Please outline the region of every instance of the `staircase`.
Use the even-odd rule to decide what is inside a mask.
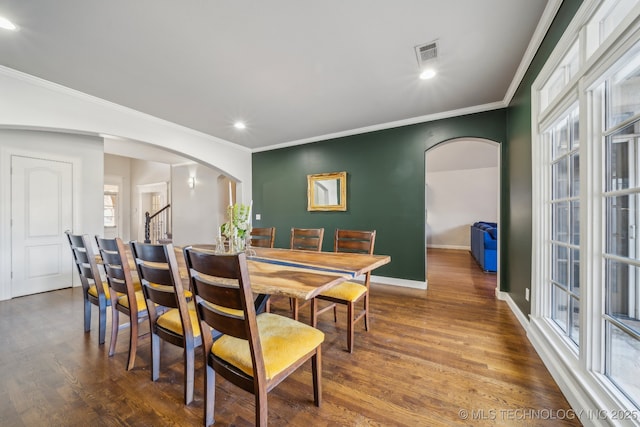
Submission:
[[[171,204],[168,204],[153,214],[145,211],[145,243],[161,244],[172,243],[172,237],[170,215],[171,213],[170,208]]]

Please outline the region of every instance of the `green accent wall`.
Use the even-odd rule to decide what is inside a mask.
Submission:
[[[401,127],[253,154],[253,190],[254,212],[261,214],[261,221],[254,221],[254,226],[276,226],[276,247],[288,247],[291,227],[310,228],[325,227],[324,251],[332,251],[333,231],[338,228],[377,230],[376,253],[390,255],[393,262],[376,270],[373,274],[418,281],[425,281],[425,151],[441,142],[456,138],[473,137],[502,142],[506,140],[506,109],[487,112]],[[307,212],[307,174],[347,171],[347,212]]]
[[[500,264],[501,290],[507,291],[524,314],[530,313],[530,304],[524,298],[526,288],[531,286],[532,228],[531,121],[531,85],[583,0],[564,0],[544,40],[508,108],[323,141],[309,144],[256,153],[252,155],[254,212],[262,214],[262,219],[254,222],[254,226],[276,226],[276,247],[288,247],[290,227],[314,228],[325,227],[324,251],[331,251],[334,228],[376,229],[378,233],[375,253],[391,255],[393,262],[376,270],[373,274],[418,281],[425,281],[425,173],[424,152],[443,141],[459,138],[484,138],[501,143],[501,207],[500,211],[501,255]],[[306,174],[348,171],[347,212],[306,212]]]
[[[501,194],[502,213],[501,224],[505,231],[502,235],[501,248],[501,290],[508,291],[512,299],[524,314],[531,313],[530,301],[525,300],[525,289],[531,286],[532,233],[532,182],[531,87],[536,78],[581,4],[583,0],[564,0],[552,24],[528,69],[507,110],[507,143],[503,152],[503,176]]]

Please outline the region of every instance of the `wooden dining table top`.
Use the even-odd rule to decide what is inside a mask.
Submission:
[[[390,256],[346,253],[320,252],[273,248],[252,248],[255,253],[247,258],[247,264],[250,276],[251,287],[254,294],[281,295],[306,300],[310,299],[338,284],[361,275],[390,262]],[[185,288],[189,288],[189,273],[187,269],[182,247],[174,246],[175,253],[181,279]],[[127,255],[132,272],[136,272],[135,263],[129,250],[127,250]],[[211,247],[207,245],[194,245],[195,250],[210,251]],[[95,258],[102,262],[99,255]]]
[[[250,275],[252,290],[257,293],[263,293],[275,295],[283,295],[303,299],[310,299],[322,292],[342,282],[356,277],[390,262],[390,256],[347,253],[321,252],[271,248],[254,248],[256,255],[248,258],[248,266]]]

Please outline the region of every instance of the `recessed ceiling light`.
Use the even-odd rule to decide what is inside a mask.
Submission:
[[[237,129],[245,129],[246,127],[245,123],[241,121],[238,121],[234,123],[234,127]]]
[[[423,70],[419,77],[421,78],[419,79],[425,80],[430,79],[436,76],[436,70],[432,68],[428,68],[428,69]]]
[[[17,30],[17,26],[7,19],[7,18],[0,16],[0,28],[1,28],[13,31]]]

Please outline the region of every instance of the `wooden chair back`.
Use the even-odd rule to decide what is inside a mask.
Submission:
[[[356,253],[373,254],[375,244],[376,232],[375,230],[371,231],[364,231],[350,230],[336,229],[334,239],[334,252],[343,252]]]
[[[179,309],[185,335],[193,337],[193,333],[188,315],[188,309],[182,282],[179,275],[178,264],[172,244],[149,244],[132,241],[130,245],[131,249],[147,304],[152,325],[155,325],[158,315],[157,306],[168,308],[174,308]],[[178,337],[181,341],[183,337]],[[174,344],[181,345],[179,342]]]
[[[296,228],[292,228],[291,233],[290,248],[300,250],[315,251],[320,252],[322,249],[322,245],[324,233],[324,228],[308,229]]]
[[[91,241],[87,235],[74,235],[67,231],[66,234],[68,238],[73,255],[73,259],[77,269],[84,292],[88,292],[89,288],[95,284],[98,295],[105,297],[105,291],[103,287],[103,283],[101,279]]]
[[[219,255],[199,251],[193,248],[185,248],[185,257],[190,275],[190,284],[196,299],[196,308],[201,324],[201,330],[208,330],[212,328],[220,333],[249,341],[254,373],[252,377],[243,372],[233,368],[226,362],[213,357],[215,371],[245,390],[253,393],[260,388],[259,382],[264,380],[266,376],[262,350],[256,320],[256,315],[245,254]],[[209,354],[213,341],[211,334],[203,334],[205,354]]]
[[[373,254],[375,245],[376,230],[368,231],[352,230],[336,229],[334,237],[334,252],[343,252],[354,253]],[[365,286],[369,287],[371,272],[367,272],[365,275]]]
[[[251,246],[258,247],[273,248],[275,240],[275,227],[266,227],[264,228],[252,228],[250,233],[251,237]]]
[[[138,311],[135,295],[135,290],[129,264],[126,257],[126,252],[124,244],[120,238],[107,239],[95,236],[109,286],[116,292],[112,292],[112,303],[117,301],[117,293],[128,295],[129,305],[134,312]],[[140,308],[144,310],[145,306]]]

